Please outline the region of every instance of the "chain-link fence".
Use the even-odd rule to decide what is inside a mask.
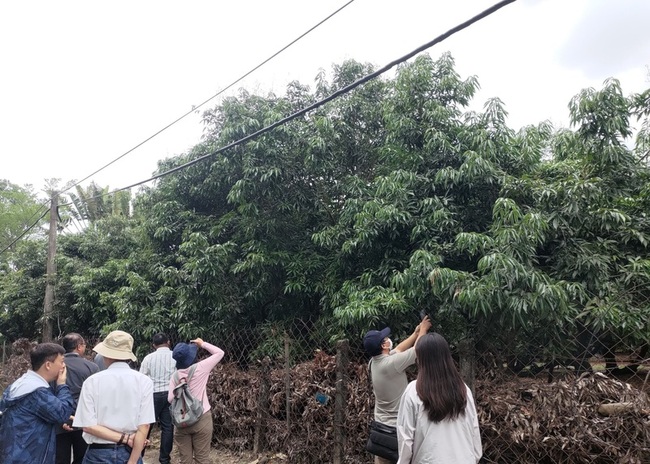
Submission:
[[[459,337],[445,333],[464,379],[474,390],[483,444],[483,463],[650,463],[650,367],[647,326],[623,333],[613,330],[591,330],[585,327],[553,337],[542,329],[524,334],[494,333],[488,329],[477,327]],[[252,450],[257,453],[282,453],[291,462],[371,463],[373,458],[364,450],[374,399],[368,378],[367,361],[361,350],[361,340],[333,341],[315,321],[297,319],[288,324],[267,323],[254,328],[243,329],[224,337],[204,338],[225,350],[224,360],[213,372],[208,388],[214,423],[214,446],[235,451]],[[12,360],[4,365],[0,377],[3,386],[29,368],[27,352],[31,345],[29,341],[14,342]],[[408,373],[410,379],[417,378],[415,366]]]
[[[605,330],[595,332],[583,327],[570,341],[565,334],[562,346],[542,339],[542,331],[515,339],[507,334],[493,335],[477,329],[474,336],[458,340],[448,339],[465,380],[474,389],[482,436],[485,463],[547,463],[570,462],[635,463],[650,462],[650,404],[648,400],[650,365],[647,343],[638,343],[647,336],[642,330],[627,337]],[[209,388],[215,426],[215,446],[285,454],[291,462],[372,462],[372,457],[364,450],[374,398],[368,380],[367,365],[358,340],[332,342],[315,330],[311,321],[297,320],[281,328],[270,324],[257,330],[244,330],[217,343],[227,353],[223,363],[214,373]],[[415,368],[408,375],[415,379]]]

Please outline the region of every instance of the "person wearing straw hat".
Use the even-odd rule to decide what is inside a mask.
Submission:
[[[92,349],[103,356],[106,369],[89,377],[83,384],[72,427],[83,427],[83,437],[89,446],[83,461],[101,464],[142,464],[141,453],[144,447],[150,424],[155,422],[153,395],[153,382],[149,377],[130,368],[126,361],[137,361],[136,357],[133,353],[133,337],[124,331],[113,331],[100,343]]]

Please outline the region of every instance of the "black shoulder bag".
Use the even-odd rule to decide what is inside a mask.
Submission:
[[[396,462],[398,459],[398,444],[396,428],[371,419],[369,438],[366,445],[366,450],[372,454]],[[371,369],[372,359],[369,364],[368,372],[369,386],[371,386]]]

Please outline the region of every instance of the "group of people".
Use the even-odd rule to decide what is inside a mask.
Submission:
[[[375,397],[374,420],[387,426],[396,428],[398,464],[429,464],[436,463],[477,464],[483,454],[477,414],[472,393],[464,382],[454,363],[449,345],[439,333],[429,333],[431,323],[428,317],[424,317],[411,335],[395,347],[390,337],[391,331],[388,327],[380,331],[371,329],[364,337],[364,349],[370,357],[369,372]],[[418,368],[417,379],[409,383],[405,370],[416,363]],[[375,464],[394,464],[396,461],[375,455]]]
[[[0,464],[140,464],[153,422],[159,422],[161,431],[159,463],[169,464],[171,451],[175,443],[182,464],[207,463],[212,435],[211,407],[206,392],[209,373],[225,355],[221,349],[198,338],[188,343],[177,343],[172,352],[167,335],[159,333],[153,337],[154,352],[144,358],[139,371],[132,369],[128,362],[138,360],[133,352],[133,337],[124,331],[113,331],[92,350],[97,353],[94,362],[85,359],[86,343],[78,333],[65,335],[61,343],[40,343],[30,353],[31,369],[4,390],[0,404]],[[203,414],[196,424],[174,431],[170,409],[176,384],[187,378],[188,371],[195,364],[194,372],[187,384],[192,395],[203,402]],[[197,363],[198,349],[205,349],[210,355]]]
[[[198,338],[188,343],[177,343],[172,352],[168,337],[160,332],[153,337],[154,351],[143,359],[139,373],[127,363],[138,360],[133,352],[133,337],[124,331],[114,331],[92,349],[97,353],[94,363],[85,359],[86,345],[83,337],[75,333],[67,334],[60,344],[40,343],[30,353],[31,369],[4,390],[0,404],[0,464],[71,464],[142,464],[142,457],[153,423],[159,422],[161,431],[159,464],[169,464],[172,447],[176,445],[181,464],[208,463],[213,428],[206,388],[210,372],[225,355],[221,349]],[[448,343],[438,333],[429,333],[431,323],[426,316],[409,337],[394,347],[389,328],[369,331],[364,338],[364,348],[371,359],[368,367],[375,397],[374,418],[379,423],[396,428],[398,464],[433,463],[478,463],[482,453],[477,414],[471,390],[464,383],[454,363]],[[176,386],[185,379],[191,395],[202,402],[203,414],[195,424],[174,430],[170,409]],[[417,379],[409,384],[405,370],[416,363],[418,367]],[[197,362],[198,349],[205,349],[210,355]],[[375,464],[396,463],[376,455]]]

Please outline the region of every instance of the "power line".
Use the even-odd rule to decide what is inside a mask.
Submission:
[[[38,225],[38,224],[45,216],[49,211],[49,209],[46,209],[38,219],[30,226],[26,229],[17,237],[5,248],[0,251],[0,255],[4,253],[13,247],[14,243],[15,244],[30,231],[35,227]]]
[[[244,79],[287,49],[317,28],[355,1],[356,0],[349,0],[348,2],[320,21],[305,32],[250,70],[221,90],[214,95],[204,101],[197,106],[193,106],[192,109],[153,134],[121,155],[69,187],[60,193],[64,193],[100,172],[110,166],[135,150],[160,134],[200,108],[220,95]]]
[[[29,223],[35,216],[39,214],[43,207],[48,208],[47,206],[49,202],[49,200],[47,200],[41,204],[34,212],[25,222]]]
[[[205,155],[147,179],[88,199],[93,199],[112,194],[144,184],[182,170],[229,149],[245,143],[311,111],[312,111],[366,83],[425,50],[445,40],[456,33],[472,25],[517,0],[503,0],[466,21],[456,26],[405,55],[393,61],[376,71],[363,77],[317,102],[255,132]],[[59,206],[67,206],[72,203],[68,203]]]

